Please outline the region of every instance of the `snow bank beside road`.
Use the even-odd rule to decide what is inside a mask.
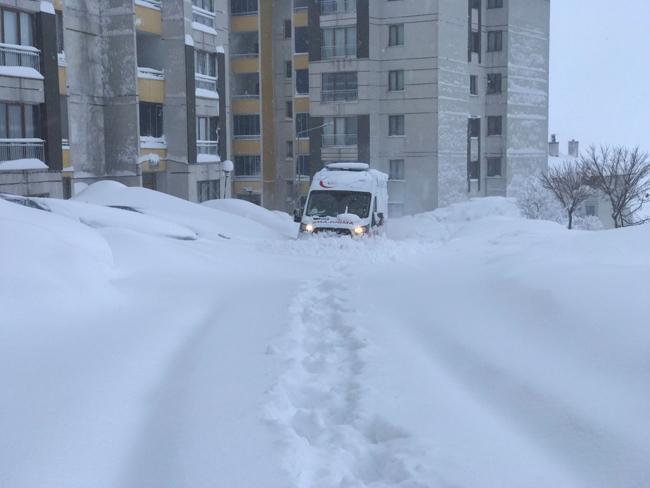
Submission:
[[[287,214],[282,215],[271,211],[247,201],[239,199],[221,199],[204,202],[203,205],[208,207],[242,217],[253,221],[270,228],[282,235],[288,238],[295,238],[298,233],[298,224],[294,223]]]

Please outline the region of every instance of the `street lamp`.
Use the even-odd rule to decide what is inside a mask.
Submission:
[[[232,161],[230,160],[225,160],[222,164],[222,168],[225,174],[225,175],[224,198],[228,198],[228,179],[230,175],[233,171],[234,169],[234,165]]]

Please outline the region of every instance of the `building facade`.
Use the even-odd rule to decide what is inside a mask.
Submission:
[[[363,160],[390,175],[391,214],[395,215],[424,211],[476,196],[505,195],[512,176],[545,170],[548,133],[549,0],[259,0],[231,0],[231,45],[247,46],[233,53],[232,83],[235,88],[233,100],[234,129],[235,192],[242,198],[249,196],[268,207],[286,210],[299,204],[306,189],[305,181],[329,160]]]
[[[131,186],[144,186],[194,201],[218,198],[228,191],[221,165],[229,152],[228,117],[228,6],[226,0],[57,0],[52,3],[32,0],[0,1],[4,25],[13,25],[16,16],[16,34],[4,27],[0,61],[0,97],[7,127],[0,141],[0,192],[69,197],[78,188],[101,179],[113,179]]]
[[[40,122],[29,131],[30,109],[22,117],[22,148],[35,144],[44,168],[0,172],[0,193],[11,186],[14,192],[58,195],[37,186],[50,185],[68,196],[74,184],[112,177],[131,185],[143,185],[195,201],[227,194],[272,208],[289,211],[303,203],[311,176],[330,160],[362,160],[390,175],[390,214],[416,213],[477,196],[504,195],[513,176],[547,169],[549,32],[550,0],[110,0],[57,0],[51,9],[39,7],[48,3],[29,0],[0,1],[13,11],[29,11],[33,16],[33,40],[21,46],[20,13],[16,22],[17,37],[3,43],[25,55],[0,57],[22,68],[0,70],[0,99],[37,107]],[[234,172],[228,183],[220,161],[233,160]],[[39,56],[40,67],[25,77],[29,57]],[[16,129],[5,134],[9,148],[16,146]],[[28,149],[4,149],[17,156],[29,156]],[[24,182],[20,191],[13,180]]]

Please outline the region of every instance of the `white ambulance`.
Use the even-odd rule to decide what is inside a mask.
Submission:
[[[386,174],[370,168],[368,164],[357,162],[337,162],[328,164],[314,176],[305,207],[305,208],[294,213],[295,221],[300,223],[300,235],[327,233],[357,237],[380,234],[385,223],[388,209],[388,193],[387,188],[388,178]]]

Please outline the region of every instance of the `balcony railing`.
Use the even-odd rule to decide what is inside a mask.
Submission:
[[[357,53],[357,45],[340,45],[338,46],[321,46],[321,56],[323,60],[334,58],[349,57],[356,57]]]
[[[40,139],[35,138],[31,139],[0,139],[0,161],[6,161],[22,159],[37,159],[43,161],[44,153],[44,141]]]
[[[358,89],[347,89],[345,90],[322,90],[321,103],[333,102],[350,101],[354,101],[358,99]]]
[[[0,43],[0,66],[11,66],[32,68],[40,72],[40,50],[30,46],[23,46],[4,44]]]
[[[328,15],[346,13],[356,13],[356,0],[321,0],[321,15]]]
[[[205,75],[197,73],[195,73],[195,85],[196,89],[200,89],[207,90],[213,92],[217,92],[217,78],[215,77]]]
[[[197,143],[197,154],[214,155],[218,155],[218,141],[212,141],[199,140]]]
[[[352,146],[357,145],[358,139],[358,134],[324,134],[322,137],[322,146]]]

